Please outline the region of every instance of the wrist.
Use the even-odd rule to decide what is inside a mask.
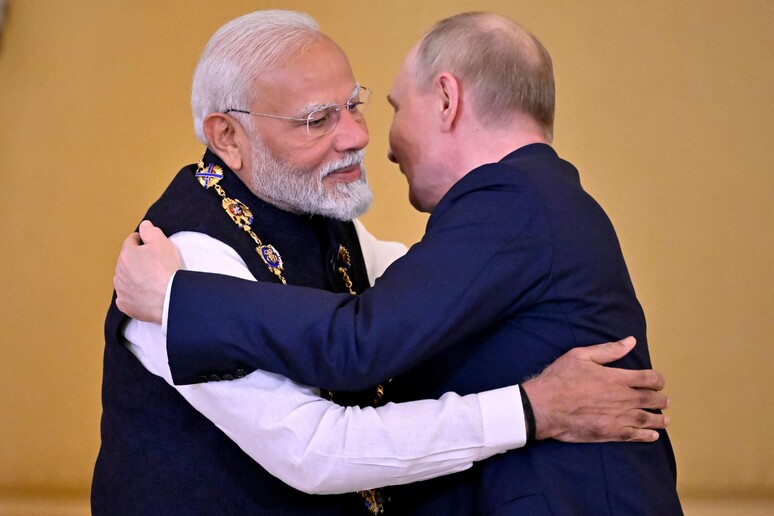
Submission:
[[[525,425],[526,441],[528,443],[534,441],[536,438],[536,423],[533,409],[528,395],[522,384],[519,384],[519,388],[522,406]]]
[[[535,440],[542,440],[554,437],[552,433],[550,413],[546,409],[549,400],[546,399],[545,384],[541,388],[540,375],[520,384],[520,386],[528,399],[532,413],[532,418],[534,432],[533,436]]]

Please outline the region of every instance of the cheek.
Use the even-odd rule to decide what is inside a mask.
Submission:
[[[395,120],[394,119],[392,123],[391,123],[388,135],[388,141],[391,153],[394,153],[398,144],[397,137],[398,132],[397,127]]]
[[[391,126],[389,136],[389,141],[390,147],[395,157],[399,160],[405,160],[410,153],[411,144],[411,140],[410,136],[407,132],[407,127],[403,120],[396,118]]]
[[[296,169],[310,172],[315,171],[325,162],[330,146],[326,145],[319,145],[324,142],[315,141],[311,141],[307,144],[291,145],[283,146],[280,152],[276,153],[274,157]]]

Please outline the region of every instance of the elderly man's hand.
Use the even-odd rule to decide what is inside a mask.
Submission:
[[[636,342],[634,338],[629,337],[621,341],[573,349],[558,359],[540,374],[522,385],[531,401],[536,421],[536,438],[541,439],[551,438],[567,442],[633,441],[648,442],[657,440],[659,434],[654,429],[666,428],[669,421],[667,416],[650,412],[643,409],[665,409],[668,405],[668,397],[659,392],[664,386],[664,378],[655,370],[630,370],[605,367],[601,365],[621,358],[633,348]]]
[[[124,241],[115,271],[114,286],[117,295],[116,304],[121,311],[135,319],[143,321],[161,323],[166,289],[170,279],[175,272],[182,267],[180,256],[174,244],[164,236],[163,232],[149,221],[143,221],[139,227],[139,233],[133,233]]]

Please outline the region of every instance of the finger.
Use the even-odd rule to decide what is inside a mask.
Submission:
[[[648,389],[636,389],[637,393],[638,393],[637,408],[644,409],[658,409],[660,410],[667,409],[669,405],[669,398],[663,393]]]
[[[130,317],[132,317],[131,309],[131,305],[125,302],[124,301],[120,296],[117,296],[116,301],[116,307],[122,312]]]
[[[155,226],[149,220],[145,220],[140,223],[139,229],[139,233],[140,237],[145,244],[165,238],[164,234],[160,229]]]
[[[670,422],[669,417],[663,414],[650,412],[642,410],[637,410],[628,412],[624,421],[631,423],[618,432],[620,437],[624,440],[629,439],[628,433],[633,430],[659,430],[667,428]]]
[[[630,426],[634,428],[651,429],[665,429],[669,422],[669,417],[661,413],[656,413],[643,410],[632,410],[627,412],[625,420],[630,422]]]
[[[582,350],[581,356],[598,364],[606,364],[619,359],[626,355],[633,348],[636,343],[636,339],[630,336],[619,341],[585,347]]]
[[[632,442],[653,442],[659,439],[659,434],[657,431],[648,429],[640,429],[632,428],[622,436],[621,441]]]
[[[126,248],[137,247],[141,245],[142,243],[139,233],[135,232],[127,237],[124,241],[122,245],[122,251]]]
[[[640,426],[645,429],[664,429],[668,427],[670,422],[669,416],[659,413],[653,413],[645,411],[646,416],[643,420],[643,422]]]
[[[116,293],[119,298],[123,295],[121,294],[126,292],[126,283],[122,272],[120,262],[116,268],[113,278],[113,286]]]
[[[620,369],[616,371],[621,377],[621,381],[627,385],[634,388],[649,389],[659,391],[663,389],[665,385],[665,380],[663,376],[656,371],[651,369],[639,370],[626,370]]]

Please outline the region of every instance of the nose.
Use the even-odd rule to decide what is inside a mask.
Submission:
[[[369,134],[365,117],[355,118],[351,112],[342,109],[337,126],[334,130],[335,136],[335,143],[336,150],[342,152],[352,150],[359,150],[365,148],[369,141]]]
[[[388,160],[392,162],[397,164],[398,162],[396,157],[391,148],[392,147],[388,147],[387,156]]]

